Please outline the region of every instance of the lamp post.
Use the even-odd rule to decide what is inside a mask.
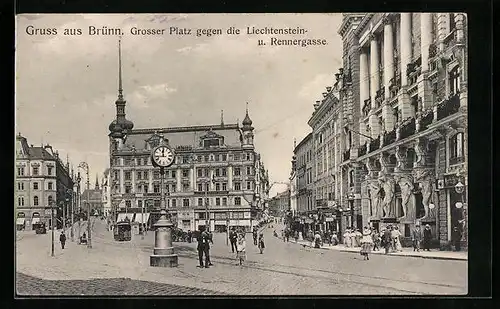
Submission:
[[[163,138],[160,141],[160,145],[154,148],[151,155],[153,167],[160,167],[160,175],[161,183],[160,187],[161,201],[160,208],[161,206],[160,218],[154,226],[156,227],[155,236],[155,242],[153,254],[150,257],[150,266],[161,267],[178,267],[178,256],[174,253],[174,249],[172,243],[172,228],[173,224],[167,219],[167,212],[166,208],[164,184],[165,180],[165,169],[173,164],[175,157],[173,149],[166,145]]]
[[[461,197],[461,202],[457,202],[454,206],[458,209],[462,209],[462,219],[458,222],[462,224],[461,229],[462,227],[462,234],[464,238],[465,234],[465,224],[466,224],[464,212],[465,208],[462,208],[465,206],[464,199],[464,195],[465,185],[459,180],[455,186],[455,190]]]
[[[86,196],[87,210],[87,248],[91,249],[92,248],[91,235],[91,204],[89,200],[89,189],[90,185],[89,178],[89,167],[87,163],[85,162],[81,162],[78,167],[84,169],[85,169],[87,178],[87,188],[86,192],[87,192]]]
[[[70,233],[71,241],[74,242],[74,215],[75,195],[73,190],[71,190],[71,229]]]
[[[350,209],[350,222],[351,228],[354,227],[354,198],[355,198],[354,194],[350,193],[349,192],[348,196],[347,196]]]
[[[53,204],[54,204],[52,200],[49,201],[49,205],[51,212],[51,256],[53,257],[55,256],[54,251],[54,209]]]

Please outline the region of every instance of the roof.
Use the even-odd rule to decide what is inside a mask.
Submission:
[[[295,148],[294,151],[294,153],[297,153],[299,148],[303,146],[304,146],[305,143],[307,143],[307,141],[311,139],[313,132],[310,132],[307,136],[302,139]]]
[[[48,159],[55,160],[56,158],[49,153],[44,147],[30,147],[29,149],[29,153],[30,159],[41,159],[45,160]]]
[[[241,147],[240,136],[240,132],[237,124],[227,125],[219,125],[207,126],[177,127],[153,129],[136,129],[131,131],[126,139],[125,146],[130,148],[134,148],[137,150],[146,149],[148,139],[156,133],[163,135],[165,139],[168,139],[170,145],[175,147],[180,146],[192,146],[194,149],[200,147],[201,138],[211,132],[224,137],[224,144],[230,147]]]

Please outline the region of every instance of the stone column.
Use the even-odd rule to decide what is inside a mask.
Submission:
[[[191,191],[195,191],[195,185],[194,172],[194,168],[190,168],[189,172],[190,184]]]
[[[120,194],[121,194],[125,193],[124,182],[124,169],[122,168],[120,168]]]
[[[412,32],[411,13],[401,13],[400,20],[400,42],[401,58],[400,62],[401,82],[401,86],[403,87],[408,85],[408,81],[406,71],[407,73],[407,66],[411,60],[412,54]]]
[[[454,18],[456,29],[456,39],[458,43],[463,43],[465,35],[465,30],[464,32],[465,24],[464,26],[465,20],[465,15],[461,13],[456,13],[454,14]]]
[[[383,47],[384,63],[384,80],[385,94],[385,98],[388,99],[390,95],[389,87],[390,81],[394,76],[394,57],[393,53],[394,53],[393,32],[392,21],[388,17],[384,17],[384,43]]]
[[[370,42],[370,87],[371,105],[372,109],[376,109],[376,104],[375,99],[376,93],[379,89],[380,80],[379,71],[379,53],[377,41],[375,36],[372,33],[370,36],[371,41]]]
[[[449,13],[438,13],[437,18],[437,36],[439,44],[439,49],[440,51],[444,51],[445,46],[444,44],[444,40],[449,33],[450,31],[450,17]]]
[[[176,192],[181,192],[182,188],[181,181],[181,176],[182,170],[178,168],[176,171]]]
[[[425,72],[429,70],[429,48],[432,42],[432,13],[420,13],[421,23],[420,21],[421,29],[421,72]]]
[[[228,184],[228,191],[233,190],[233,168],[232,166],[228,166],[227,170]]]
[[[368,67],[368,56],[365,50],[360,49],[360,111],[362,111],[364,105],[364,101],[368,99],[370,95],[370,90],[369,79],[370,77]]]

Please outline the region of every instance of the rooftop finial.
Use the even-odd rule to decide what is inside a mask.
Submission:
[[[222,109],[221,112],[221,126],[224,126],[223,111]]]
[[[248,116],[248,102],[246,102],[246,113]]]
[[[294,138],[294,150],[296,147],[296,138]]]
[[[122,73],[121,54],[121,37],[120,35],[118,43],[119,59],[119,81],[118,94],[118,98],[119,100],[123,100],[123,96],[122,79]]]

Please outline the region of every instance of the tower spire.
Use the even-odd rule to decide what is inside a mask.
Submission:
[[[99,189],[98,174],[96,173],[95,188],[95,190],[99,190]]]
[[[223,111],[222,109],[221,112],[221,126],[224,126]]]
[[[248,102],[246,102],[246,115],[248,115]]]
[[[123,100],[123,96],[122,79],[122,73],[121,54],[121,35],[118,42],[119,62],[119,77],[118,94],[118,98],[119,100]]]

